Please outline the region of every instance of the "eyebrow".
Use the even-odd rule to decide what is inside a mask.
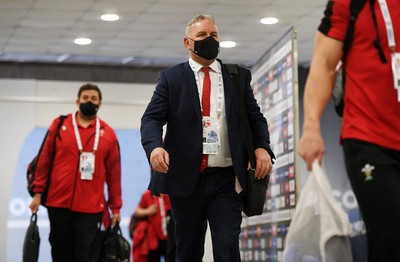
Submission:
[[[196,33],[196,35],[205,34],[207,34],[207,32],[205,31],[200,31]],[[209,34],[212,35],[218,35],[218,32],[217,31],[213,31]]]
[[[91,99],[96,98],[100,98],[96,95],[87,95],[85,94],[81,96],[84,98],[93,98]]]

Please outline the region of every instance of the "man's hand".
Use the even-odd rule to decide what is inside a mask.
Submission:
[[[35,193],[35,194],[29,206],[29,209],[30,207],[32,213],[37,213],[38,210],[41,202],[41,193]]]
[[[267,151],[263,148],[258,148],[255,150],[256,162],[255,176],[257,179],[261,179],[267,176],[272,170],[272,161],[271,157]],[[250,169],[251,168],[250,161],[248,164],[248,169]]]
[[[119,222],[121,221],[121,217],[120,214],[113,214],[111,221],[111,224],[114,225],[115,225],[117,221]]]
[[[158,208],[157,204],[154,204],[150,205],[147,209],[146,207],[146,212],[148,216],[150,216],[156,214],[157,214],[158,210]]]
[[[300,142],[298,150],[298,154],[303,158],[307,165],[307,169],[311,172],[313,160],[317,160],[321,164],[323,157],[325,153],[325,144],[321,134],[320,129],[318,125],[311,125],[305,124],[303,128],[303,133]]]
[[[160,172],[163,173],[167,173],[169,168],[169,155],[167,151],[163,148],[161,147],[157,147],[151,152],[150,159],[150,163],[153,170],[154,171]]]

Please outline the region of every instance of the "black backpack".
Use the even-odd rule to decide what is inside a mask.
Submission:
[[[373,0],[351,0],[350,5],[350,18],[345,38],[343,44],[342,68],[338,72],[335,81],[332,95],[335,109],[336,113],[342,118],[344,107],[344,97],[346,76],[345,71],[347,56],[350,47],[353,39],[355,23],[357,19],[359,14],[365,5],[367,1],[368,1],[370,5],[371,13],[376,30],[376,37],[373,43],[374,48],[377,49],[379,55],[382,63],[386,63],[387,61],[385,57],[379,41],[379,35],[376,17],[373,4],[377,1]]]
[[[128,229],[129,231],[129,236],[132,240],[134,233],[134,232],[136,228],[139,221],[139,219],[134,215],[136,214],[132,214],[130,218],[130,221]]]
[[[47,138],[49,131],[47,131],[45,136],[40,147],[38,154],[32,159],[28,165],[26,174],[27,178],[27,190],[31,197],[34,197],[34,188],[33,183],[38,160],[40,156],[43,147]],[[61,141],[61,135],[60,137],[59,131],[64,121],[67,116],[65,115],[60,115],[59,118],[59,123],[57,127],[55,139],[58,137]],[[47,185],[41,197],[41,203],[44,207],[47,199],[47,196],[48,186],[50,182],[50,176],[47,181]],[[54,148],[51,162],[52,164],[53,160],[55,152],[55,140],[54,143]],[[51,166],[48,171],[51,172]]]

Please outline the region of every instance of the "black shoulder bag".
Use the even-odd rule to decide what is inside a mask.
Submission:
[[[256,158],[252,141],[252,136],[246,112],[244,100],[240,90],[239,76],[238,72],[238,68],[236,64],[226,64],[227,71],[235,83],[235,87],[237,98],[240,114],[242,125],[244,131],[246,142],[248,155],[251,166],[251,168],[248,172],[247,189],[245,193],[245,199],[244,212],[248,217],[262,214],[264,209],[264,205],[266,198],[266,192],[268,187],[269,181],[269,175],[260,180],[255,177]]]
[[[118,220],[114,226],[109,225],[105,232],[101,232],[102,243],[100,255],[100,262],[116,262],[114,261],[123,262],[130,262],[130,245],[129,241],[124,238],[120,228]]]
[[[23,245],[23,262],[38,262],[40,243],[40,238],[39,229],[37,225],[37,214],[33,213],[30,219],[30,223],[26,232]]]

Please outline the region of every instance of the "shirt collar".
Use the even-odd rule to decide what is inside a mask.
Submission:
[[[191,58],[189,58],[189,62],[194,72],[197,73],[200,71],[203,66],[204,65],[202,65],[195,61]],[[213,71],[217,73],[221,73],[221,67],[220,63],[216,60],[214,60],[214,62],[208,66],[213,70]]]

